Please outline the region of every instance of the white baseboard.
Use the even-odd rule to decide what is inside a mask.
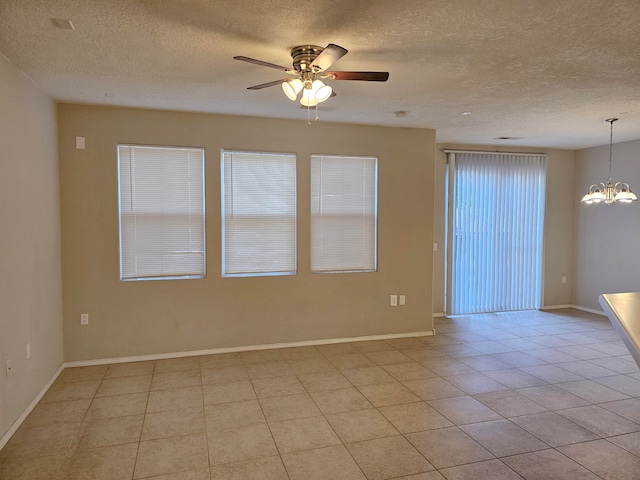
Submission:
[[[58,377],[65,367],[65,363],[62,363],[50,379],[44,386],[20,416],[9,429],[0,439],[0,450],[2,450],[9,440],[22,424],[27,417],[35,407]]]
[[[283,343],[253,345],[245,346],[221,348],[181,352],[176,352],[157,354],[89,360],[66,362],[62,365],[66,368],[72,367],[101,365],[115,363],[124,363],[142,361],[158,360],[183,357],[242,352],[256,350],[264,350],[310,346],[378,340],[427,336],[431,336],[435,334],[435,330],[425,331],[354,337],[314,340]]]
[[[561,304],[559,305],[546,305],[540,308],[540,310],[547,311],[545,310],[565,309],[570,308],[574,308],[573,305],[569,304]]]
[[[571,308],[599,315],[604,316],[606,317],[606,313],[604,311],[580,306],[578,305],[572,305]]]
[[[445,313],[443,312],[432,313],[433,318],[436,318],[445,317]]]

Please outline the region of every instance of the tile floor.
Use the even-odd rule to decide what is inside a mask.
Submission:
[[[37,479],[277,480],[349,479],[474,480],[640,479],[640,372],[606,318],[573,310],[546,312],[523,312],[436,319],[438,336],[338,344],[65,369],[0,454],[1,480]]]

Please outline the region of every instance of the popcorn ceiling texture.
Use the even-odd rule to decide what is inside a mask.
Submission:
[[[290,48],[302,44],[338,44],[351,51],[331,69],[390,71],[388,83],[330,81],[338,95],[326,102],[327,111],[321,111],[319,120],[436,129],[439,143],[454,143],[533,146],[579,149],[608,143],[608,129],[603,119],[614,116],[622,118],[615,126],[615,142],[640,139],[640,3],[636,0],[454,0],[349,1],[321,0],[294,3],[277,0],[169,0],[57,0],[5,0],[0,3],[0,50],[44,91],[59,101],[307,120],[307,113],[285,98],[279,86],[252,92],[245,87],[286,77],[279,71],[232,60],[234,55],[243,55],[286,66],[291,65]],[[53,27],[51,17],[72,20],[75,32]],[[525,137],[515,141],[495,140],[500,136]],[[393,112],[406,109],[408,115],[399,119]],[[463,111],[471,111],[473,115],[459,116]]]

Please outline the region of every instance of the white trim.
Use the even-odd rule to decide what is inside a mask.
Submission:
[[[23,412],[4,435],[0,439],[0,451],[5,446],[13,435],[15,433],[35,407],[45,394],[58,377],[65,367],[65,363],[62,363],[50,379],[44,386]]]
[[[574,308],[574,306],[570,304],[560,304],[558,305],[546,305],[540,308],[541,311],[550,310],[563,309]]]
[[[432,316],[433,316],[433,318],[445,317],[446,316],[444,312],[434,312]]]
[[[601,315],[606,317],[606,313],[604,311],[600,310],[593,309],[577,305],[572,305],[571,308],[572,308],[590,313]]]
[[[216,354],[241,352],[259,350],[265,350],[331,344],[402,338],[426,336],[434,336],[435,330],[379,335],[341,338],[279,343],[220,348],[203,350],[145,355],[139,356],[120,357],[91,360],[85,360],[66,362],[62,365],[66,368],[73,367],[101,365],[106,364],[156,360]]]
[[[456,154],[475,154],[498,155],[521,156],[529,156],[548,157],[548,154],[542,153],[513,152],[493,151],[483,151],[479,150],[475,151],[471,150],[458,150],[444,149],[443,152],[449,154],[449,153]]]

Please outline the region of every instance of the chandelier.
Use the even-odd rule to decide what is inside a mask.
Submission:
[[[637,200],[637,196],[632,192],[628,184],[624,182],[617,182],[614,184],[611,176],[612,164],[612,152],[613,122],[618,121],[617,117],[604,120],[610,124],[609,160],[609,177],[606,184],[602,182],[598,184],[591,185],[587,193],[582,198],[581,202],[587,204],[597,204],[603,202],[607,205],[613,203],[630,203]]]

